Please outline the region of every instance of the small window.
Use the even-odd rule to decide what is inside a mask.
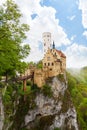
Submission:
[[[48,66],[50,66],[50,63],[48,63]]]
[[[46,66],[46,63],[44,63],[44,66]]]
[[[52,66],[54,66],[54,63],[52,61]]]
[[[49,70],[52,71],[52,69]]]

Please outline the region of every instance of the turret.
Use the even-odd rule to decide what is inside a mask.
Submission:
[[[44,32],[42,35],[43,39],[43,43],[44,51],[44,55],[46,53],[48,49],[51,49],[51,33],[49,32]]]

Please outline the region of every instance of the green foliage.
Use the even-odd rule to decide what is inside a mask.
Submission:
[[[26,37],[26,33],[29,29],[28,25],[26,24],[22,24],[20,23],[20,19],[22,16],[22,15],[19,10],[18,6],[11,0],[7,0],[5,4],[2,6],[0,6],[0,75],[5,75],[7,78],[7,75],[15,75],[15,72],[21,69],[18,68],[22,68],[19,66],[22,66],[21,59],[25,58],[29,53],[30,51],[30,47],[27,45],[23,45],[25,46],[21,45],[21,44]]]
[[[21,124],[24,123],[24,118],[26,114],[27,114],[29,109],[34,109],[36,106],[35,99],[37,91],[36,87],[35,89],[31,89],[31,86],[28,85],[30,85],[28,81],[28,83],[27,88],[25,92],[23,90],[23,86],[22,82],[17,82],[19,83],[14,83],[14,84],[12,83],[8,85],[5,93],[3,97],[4,108],[5,116],[4,129],[6,129],[8,123],[9,124],[12,120],[13,122],[13,124],[11,128],[9,128],[9,130],[13,130],[15,128],[17,130],[28,130],[24,128],[21,128]],[[16,110],[16,112],[14,116],[13,114],[15,110]],[[19,104],[17,103],[19,100]],[[20,115],[21,113],[21,117]]]
[[[29,109],[34,109],[36,106],[34,99],[35,99],[36,95],[34,91],[32,91],[28,94],[23,96],[24,95],[21,95],[18,106],[16,106],[17,110],[15,116],[14,117],[14,121],[12,126],[11,129],[15,128],[16,130],[20,130],[21,129],[21,125],[24,123],[24,119],[26,118],[24,118],[27,113],[28,113]],[[21,113],[21,117],[20,115]]]
[[[29,129],[23,128],[19,129],[22,130],[27,130]]]
[[[87,81],[86,83],[87,79],[87,67],[86,67],[82,69],[81,70],[79,73],[79,75],[75,74],[71,75],[73,73],[69,74],[71,73],[67,73],[68,85],[69,90],[72,97],[73,102],[76,108],[78,117],[78,121],[79,123],[80,129],[85,130],[87,130]]]
[[[36,66],[37,66],[38,69],[42,69],[43,65],[42,66],[42,61],[39,61]]]
[[[42,87],[42,91],[45,96],[52,97],[53,93],[51,88],[52,87],[47,84],[46,84]]]
[[[64,76],[64,74],[60,74],[57,76],[60,81],[63,82],[65,81]]]

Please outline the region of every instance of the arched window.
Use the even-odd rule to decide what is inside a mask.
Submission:
[[[46,63],[44,63],[44,66],[46,66]]]
[[[54,63],[52,61],[52,66],[54,66]]]
[[[48,63],[48,66],[50,66],[50,63]]]

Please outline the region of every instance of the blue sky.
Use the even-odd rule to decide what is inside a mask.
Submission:
[[[69,39],[74,35],[75,35],[75,40],[74,38],[73,42],[77,42],[78,44],[82,44],[86,45],[87,44],[87,40],[85,36],[82,35],[85,29],[84,28],[82,24],[82,17],[81,10],[78,9],[78,5],[77,2],[79,1],[73,0],[53,0],[55,1],[49,0],[44,0],[41,4],[43,7],[44,5],[49,7],[50,6],[51,6],[56,9],[57,13],[56,11],[56,18],[58,18],[60,22],[60,24],[59,22],[60,26],[62,26],[67,34]]]
[[[85,66],[87,66],[87,0],[14,0],[18,5],[21,12],[22,12],[23,16],[23,17],[21,20],[21,21],[30,25],[30,30],[27,34],[27,38],[25,42],[29,44],[31,48],[31,52],[29,56],[28,56],[26,60],[27,62],[31,61],[35,61],[35,62],[43,58],[43,44],[42,33],[45,32],[51,32],[52,37],[52,41],[54,40],[57,49],[58,49],[63,51],[67,57],[67,67],[72,67],[79,68]],[[6,0],[1,0],[0,3],[1,4]]]

